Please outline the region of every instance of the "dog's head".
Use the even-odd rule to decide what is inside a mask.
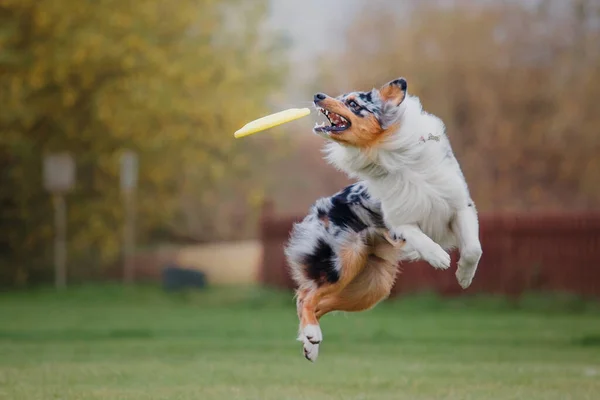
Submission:
[[[334,98],[322,93],[314,94],[314,103],[318,110],[326,116],[329,123],[317,124],[313,130],[318,134],[338,142],[357,147],[370,147],[378,143],[397,127],[400,111],[400,107],[406,96],[407,90],[407,82],[403,77],[390,82],[378,89],[374,89],[368,92],[353,92],[344,94]]]

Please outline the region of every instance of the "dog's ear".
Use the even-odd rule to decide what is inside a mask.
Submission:
[[[391,81],[384,85],[379,89],[380,95],[384,102],[396,106],[400,105],[406,96],[407,88],[407,83],[406,79],[402,78],[398,78],[398,79]]]

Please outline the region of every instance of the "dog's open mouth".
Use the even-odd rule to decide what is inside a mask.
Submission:
[[[327,125],[325,122],[321,123],[317,123],[313,129],[317,132],[325,132],[338,133],[348,129],[351,125],[349,121],[342,116],[338,114],[325,109],[321,107],[318,107],[318,111],[320,111],[329,121],[330,125]]]

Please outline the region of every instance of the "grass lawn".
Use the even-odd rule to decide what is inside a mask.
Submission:
[[[324,340],[318,360],[314,365],[303,358],[301,346],[295,339],[297,321],[291,295],[255,289],[215,289],[203,293],[168,295],[152,287],[93,286],[76,288],[57,294],[49,290],[0,294],[0,399],[38,400],[115,399],[258,399],[262,400],[309,399],[462,399],[584,400],[600,398],[600,307],[576,299],[532,296],[516,307],[498,299],[481,298],[441,300],[425,295],[384,303],[368,313],[329,315],[323,319]]]

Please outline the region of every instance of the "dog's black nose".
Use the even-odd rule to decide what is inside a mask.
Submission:
[[[327,96],[325,94],[321,93],[318,93],[314,95],[314,101],[316,102],[324,100]]]

